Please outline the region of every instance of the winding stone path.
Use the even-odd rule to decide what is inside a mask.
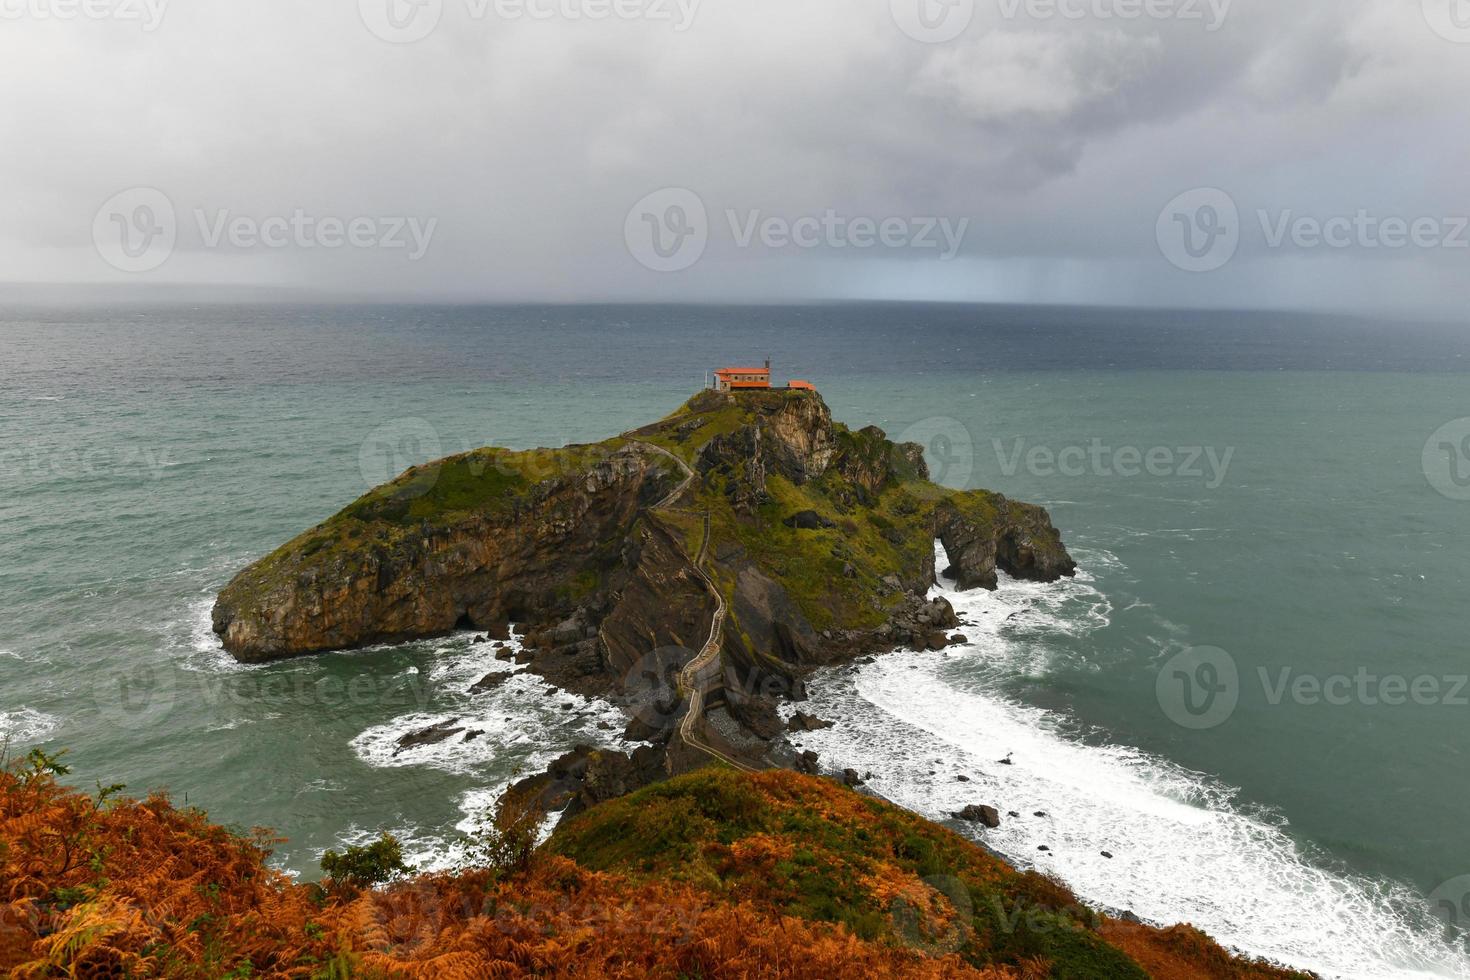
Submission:
[[[678,736],[688,746],[742,771],[753,772],[758,770],[723,753],[706,743],[701,736],[706,690],[718,678],[720,653],[728,607],[723,595],[703,568],[712,532],[711,516],[707,511],[703,516],[703,538],[698,554],[690,563],[717,603],[708,638],[699,652],[682,670],[679,677],[679,689],[688,697],[688,707],[679,725]],[[632,442],[634,446],[663,455],[676,463],[686,473],[686,478],[677,489],[649,510],[668,510],[688,489],[697,475],[684,460],[664,448],[646,442]]]

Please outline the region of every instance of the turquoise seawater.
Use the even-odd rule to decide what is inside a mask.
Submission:
[[[998,594],[955,598],[976,623],[963,650],[820,677],[813,700],[843,725],[811,740],[831,763],[873,770],[878,791],[935,817],[970,801],[1050,814],[1046,825],[1012,821],[995,847],[1070,881],[1086,899],[1161,920],[1189,919],[1234,945],[1340,975],[1467,975],[1463,951],[1442,938],[1470,894],[1469,671],[1463,612],[1470,501],[1456,499],[1460,442],[1434,434],[1470,413],[1463,338],[1433,329],[1242,316],[879,307],[545,310],[129,308],[0,311],[0,727],[13,753],[34,744],[68,748],[77,784],[125,782],[135,794],[159,787],[233,825],[271,825],[289,838],[279,862],[309,876],[322,849],[392,829],[428,861],[513,778],[581,742],[618,743],[615,712],[523,681],[476,700],[466,689],[495,665],[465,637],[242,669],[221,652],[207,625],[213,597],[235,572],[411,463],[492,443],[517,448],[595,440],[666,414],[702,384],[704,369],[773,355],[777,373],[815,380],[838,419],[925,442],[937,478],[1046,504],[1084,568],[1079,582],[1043,587],[1006,582]],[[397,735],[451,716],[487,733],[473,743],[393,753]],[[982,800],[958,797],[950,768],[971,772]]]

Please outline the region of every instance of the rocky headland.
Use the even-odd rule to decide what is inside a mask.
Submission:
[[[478,629],[494,640],[519,632],[520,661],[555,685],[621,702],[630,714],[628,736],[655,748],[628,756],[580,750],[537,780],[549,803],[589,805],[715,758],[749,769],[804,762],[769,754],[786,729],[776,710],[781,700],[803,698],[803,678],[817,667],[903,647],[943,649],[961,627],[948,603],[926,598],[936,579],[934,541],[942,541],[960,588],[996,588],[999,570],[1024,580],[1051,581],[1075,574],[1075,567],[1045,509],[981,490],[954,490],[930,482],[921,445],[892,443],[879,428],[850,429],[836,421],[816,391],[702,392],[664,420],[594,445],[522,452],[489,448],[415,468],[240,573],[218,596],[213,627],[233,657],[253,663]]]

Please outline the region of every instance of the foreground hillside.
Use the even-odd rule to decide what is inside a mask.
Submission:
[[[36,754],[0,774],[0,970],[17,977],[668,977],[723,977],[1266,978],[1302,976],[1235,959],[1187,926],[1161,930],[1097,916],[1050,879],[1021,873],[936,824],[828,781],[787,772],[748,775],[711,767],[612,801],[569,820],[537,851],[509,846],[501,834],[479,849],[485,865],[453,875],[407,877],[376,891],[343,882],[304,886],[267,867],[270,834],[243,835],[211,824],[199,810],[176,808],[160,795],[141,801],[81,794],[57,784],[66,769]]]

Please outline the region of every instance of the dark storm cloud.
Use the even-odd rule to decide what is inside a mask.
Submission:
[[[3,278],[13,281],[238,284],[455,299],[776,299],[867,297],[1455,310],[1467,299],[1466,252],[1453,236],[1455,216],[1470,209],[1462,192],[1470,31],[1430,0],[814,0],[340,0],[327,3],[111,0],[0,0],[0,72],[13,96],[0,105]],[[943,232],[963,224],[962,249],[949,261]],[[1398,246],[1396,219],[1422,233]],[[1187,195],[1199,187],[1226,192],[1221,200]]]

